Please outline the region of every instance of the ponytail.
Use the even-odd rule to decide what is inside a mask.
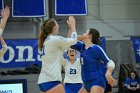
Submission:
[[[45,39],[49,36],[47,35],[51,34],[53,32],[53,28],[55,25],[55,20],[51,18],[43,22],[43,24],[41,26],[39,37],[38,45],[38,49],[41,50],[42,50]]]

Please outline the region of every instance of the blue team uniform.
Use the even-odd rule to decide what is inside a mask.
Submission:
[[[100,69],[102,72],[104,78],[107,83],[107,81],[105,76],[107,69],[107,65],[106,65],[102,63],[100,63]]]
[[[106,85],[105,80],[103,76],[102,71],[100,69],[100,60],[102,60],[106,66],[107,62],[109,62],[110,59],[107,56],[103,49],[98,45],[94,44],[87,49],[85,48],[85,44],[81,42],[79,42],[75,45],[71,47],[77,50],[81,53],[81,58],[82,72],[81,70],[82,74],[82,79],[84,83],[84,87],[85,87],[87,91],[90,91],[91,87],[94,86],[100,86],[104,88],[105,90]]]
[[[127,79],[126,77],[125,84],[126,88],[129,84],[130,87],[137,87],[140,83],[138,78],[137,78],[133,80],[132,78],[128,77]],[[140,89],[132,90],[131,90],[127,88],[127,92],[130,93],[140,93]]]
[[[130,87],[138,87],[136,86],[140,83],[138,79],[136,79],[134,80],[128,77],[125,82],[126,85],[130,85]]]
[[[64,61],[63,66],[65,70],[65,76],[64,80],[65,86],[64,85],[65,89],[65,93],[78,93],[78,92],[82,87],[82,82],[83,84],[81,77],[81,69],[80,58],[79,54],[80,56],[79,52],[77,52],[75,60],[73,64],[70,63],[70,60],[67,54],[67,52],[65,52],[63,56],[65,60]]]

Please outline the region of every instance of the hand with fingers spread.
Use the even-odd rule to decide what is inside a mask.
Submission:
[[[67,21],[68,26],[69,30],[67,37],[69,37],[67,38],[71,37],[72,33],[75,32],[76,32],[76,24],[74,16],[69,16],[68,20]]]
[[[7,5],[2,11],[1,9],[1,14],[2,18],[7,19],[9,17],[10,13],[10,9]]]
[[[68,20],[67,21],[68,26],[70,30],[70,31],[75,32],[76,31],[75,24],[76,26],[75,21],[75,20],[74,16],[69,16]]]

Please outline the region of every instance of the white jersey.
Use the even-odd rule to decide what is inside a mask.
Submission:
[[[50,36],[45,40],[44,45],[43,52],[44,50],[44,55],[42,57],[42,68],[39,76],[38,83],[38,84],[46,82],[55,81],[62,81],[61,70],[62,64],[61,64],[63,56],[64,50],[65,50],[70,47],[70,46],[75,44],[77,41],[77,33],[73,32],[71,36],[73,38],[66,38],[59,36]]]
[[[83,83],[81,77],[81,69],[80,58],[76,58],[75,62],[74,62],[72,65],[68,59],[64,59],[64,63],[65,62],[63,66],[64,66],[65,72],[64,84],[65,83]]]

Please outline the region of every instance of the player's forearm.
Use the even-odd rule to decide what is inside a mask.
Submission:
[[[106,77],[108,75],[112,75],[112,73],[115,67],[115,63],[111,60],[109,60],[108,64],[107,62],[107,66]]]
[[[70,38],[70,37],[73,32],[76,32],[76,30],[75,26],[73,26],[69,28],[69,31],[67,37]]]
[[[70,32],[76,32],[76,27],[75,26],[71,26],[69,29]]]
[[[2,49],[0,51],[0,58],[4,55],[7,50],[7,45],[5,44],[6,45],[2,45]]]
[[[112,77],[113,68],[112,67],[108,67],[105,75],[106,78],[111,76]]]
[[[72,37],[71,36],[71,33],[73,33],[69,30],[67,37],[68,38]]]
[[[106,73],[107,74],[113,75],[112,74],[112,73],[114,69],[112,67],[108,67]]]
[[[3,46],[7,46],[3,38],[1,37],[0,36],[0,41],[2,45]]]
[[[4,30],[7,20],[7,18],[5,17],[1,19],[1,21],[0,28]]]
[[[7,18],[2,18],[1,20],[0,27],[1,31],[0,29],[0,36],[1,36],[5,27],[7,20]]]
[[[67,21],[69,29],[68,36],[69,38],[70,36],[73,32],[76,32],[76,27],[75,20],[74,16],[69,16],[69,19]]]
[[[7,45],[2,37],[0,37],[0,41],[2,45],[2,50],[1,48],[2,54],[6,52],[7,50]]]

